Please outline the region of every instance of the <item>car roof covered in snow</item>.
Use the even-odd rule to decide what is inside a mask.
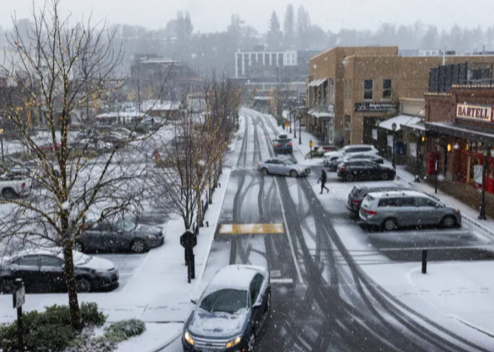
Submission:
[[[220,287],[228,287],[243,288],[248,290],[250,284],[254,276],[259,273],[264,276],[267,276],[267,271],[264,267],[245,265],[229,265],[219,270],[213,278],[209,284],[209,286]]]

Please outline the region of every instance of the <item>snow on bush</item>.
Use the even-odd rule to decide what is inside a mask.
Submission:
[[[117,343],[121,342],[135,336],[142,334],[145,330],[145,324],[142,320],[136,319],[132,319],[128,320],[125,320],[113,323],[106,328],[105,337],[109,342]]]

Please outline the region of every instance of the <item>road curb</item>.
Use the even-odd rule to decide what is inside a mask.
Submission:
[[[484,231],[492,237],[494,238],[494,230],[489,228],[482,224],[474,220],[474,219],[467,215],[463,214],[461,214],[463,220],[464,220]],[[396,178],[405,182],[409,184],[412,188],[416,189],[413,183],[409,181],[401,176],[397,174]]]
[[[181,336],[182,333],[180,331],[177,335],[172,337],[163,343],[159,346],[149,350],[146,352],[157,352],[161,351],[170,345]]]

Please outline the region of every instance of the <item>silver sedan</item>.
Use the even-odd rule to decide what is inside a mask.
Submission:
[[[288,175],[292,177],[307,176],[312,171],[309,167],[296,163],[290,159],[273,158],[262,162],[258,163],[258,171],[260,171],[263,176],[270,174],[283,175]]]

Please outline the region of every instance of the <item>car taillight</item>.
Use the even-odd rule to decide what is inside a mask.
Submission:
[[[377,211],[373,211],[365,209],[364,208],[365,213],[369,214],[370,215],[376,215],[377,213]]]
[[[357,204],[360,202],[358,200],[352,199],[351,198],[351,202],[355,203],[353,204]]]
[[[258,162],[257,167],[259,167],[259,163]]]
[[[345,170],[345,167],[344,166],[340,166],[339,169],[340,170]]]
[[[275,147],[280,147],[280,144],[276,144]]]
[[[21,188],[24,189],[25,189],[26,185],[25,183],[22,183]]]
[[[292,145],[291,141],[289,144],[288,142],[288,146],[292,146]]]

